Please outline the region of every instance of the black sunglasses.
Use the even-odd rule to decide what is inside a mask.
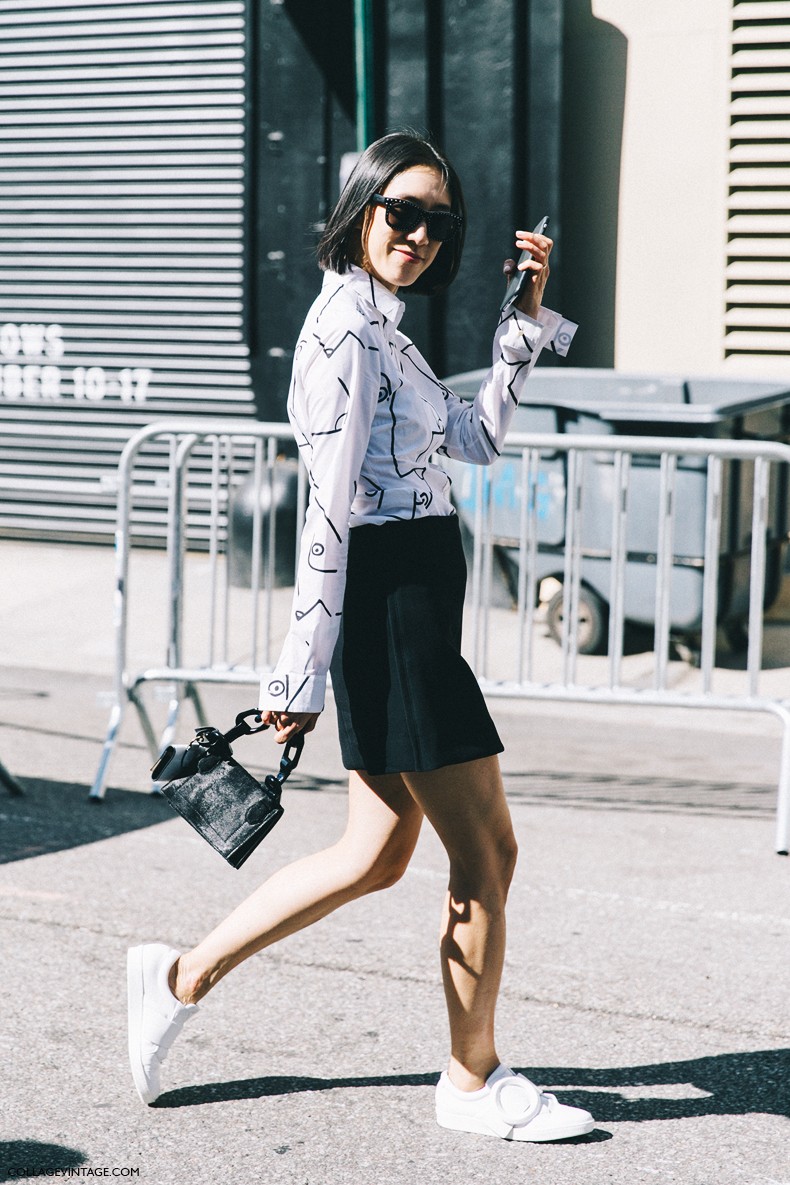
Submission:
[[[380,194],[374,194],[370,200],[372,204],[384,206],[386,222],[391,229],[408,234],[425,221],[428,237],[437,242],[443,243],[451,239],[460,229],[464,221],[460,215],[444,210],[428,211],[410,200],[384,196]]]

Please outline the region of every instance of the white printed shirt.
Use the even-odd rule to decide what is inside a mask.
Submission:
[[[577,326],[549,310],[540,309],[537,321],[514,309],[500,322],[493,341],[493,364],[472,404],[459,398],[438,380],[411,340],[397,329],[406,306],[366,271],[353,266],[344,275],[326,272],[320,295],[310,309],[296,347],[287,411],[309,476],[310,496],[302,537],[290,628],[274,671],[263,676],[259,704],[262,709],[313,713],[323,709],[327,674],[338,634],[344,598],[349,530],[358,525],[455,513],[450,500],[450,478],[431,458],[436,453],[478,464],[491,464],[499,454],[525,381],[544,346],[565,355]]]

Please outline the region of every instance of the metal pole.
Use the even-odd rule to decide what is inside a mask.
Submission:
[[[167,666],[176,669],[182,666],[184,591],[184,557],[187,535],[187,505],[189,498],[188,469],[192,452],[199,438],[197,434],[189,434],[180,439],[172,438],[168,515],[169,599]],[[173,742],[185,693],[184,683],[174,680],[165,727],[160,738],[160,749]]]
[[[218,436],[211,439],[211,476],[210,499],[209,554],[210,588],[210,603],[208,633],[208,665],[212,668],[215,664],[215,641],[218,593],[219,544],[220,490],[221,481],[220,454],[221,441]]]
[[[657,690],[667,687],[669,640],[671,621],[671,586],[673,567],[674,547],[675,485],[677,459],[675,455],[663,454],[660,461],[659,517],[656,567],[655,620],[654,624],[655,686]]]
[[[101,802],[104,797],[109,764],[128,701],[126,677],[128,631],[129,557],[131,545],[131,512],[133,467],[144,436],[137,434],[128,441],[122,452],[118,469],[118,505],[115,535],[115,579],[113,621],[115,644],[113,691],[113,703],[106,736],[95,778],[89,794],[90,802]]]
[[[354,0],[355,71],[356,91],[356,146],[358,152],[363,152],[373,138],[374,132],[373,51],[371,0]]]
[[[526,640],[527,582],[528,517],[531,499],[529,460],[530,455],[529,450],[523,450],[521,456],[521,483],[517,604],[518,635],[517,668],[516,682],[521,683],[524,679],[525,644]],[[530,620],[529,629],[533,628]]]
[[[272,601],[275,582],[275,559],[277,543],[276,536],[275,472],[277,453],[277,440],[273,437],[269,437],[267,443],[266,471],[267,477],[268,503],[269,510],[266,565],[264,601],[264,664],[269,665],[271,661],[272,635]]]
[[[253,465],[254,481],[253,485],[254,495],[251,552],[251,584],[252,606],[251,639],[252,644],[251,664],[254,669],[258,666],[260,605],[259,598],[261,580],[262,558],[261,552],[263,535],[261,496],[263,481],[263,438],[256,438],[254,444],[254,460]],[[270,500],[269,513],[273,510]]]
[[[712,686],[716,641],[720,552],[722,485],[722,460],[712,454],[708,457],[704,551],[701,650],[701,664],[704,693],[710,693]]]
[[[776,710],[783,724],[783,733],[776,822],[776,852],[781,855],[787,855],[790,848],[790,711],[784,706]]]
[[[563,581],[563,621],[562,628],[563,682],[567,685],[575,684],[578,646],[579,610],[581,575],[581,546],[582,491],[584,458],[574,446],[567,451],[567,471],[564,574]]]
[[[625,601],[625,585],[627,550],[627,525],[629,484],[631,465],[631,456],[618,451],[614,458],[612,501],[611,556],[609,638],[609,685],[611,689],[620,684],[623,652]]]
[[[526,617],[527,643],[526,661],[528,679],[533,679],[534,633],[535,614],[539,591],[537,562],[538,544],[538,505],[540,466],[540,451],[531,448],[529,455],[527,490],[526,496],[529,508],[527,551]],[[519,672],[519,682],[523,681],[523,672]]]
[[[482,591],[483,538],[484,518],[484,501],[486,494],[486,482],[487,474],[483,468],[477,468],[472,479],[475,486],[473,532],[472,589],[471,596],[473,621],[472,646],[472,669],[478,671],[479,661],[481,635]]]
[[[757,698],[762,660],[763,638],[763,622],[765,591],[768,501],[770,461],[759,456],[754,462],[754,494],[752,526],[747,667],[750,695]]]

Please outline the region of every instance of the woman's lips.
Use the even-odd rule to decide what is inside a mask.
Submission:
[[[395,248],[396,252],[400,254],[410,261],[417,262],[422,262],[422,257],[404,248]]]

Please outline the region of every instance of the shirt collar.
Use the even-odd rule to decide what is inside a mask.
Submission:
[[[325,288],[338,285],[344,287],[371,307],[380,315],[383,324],[389,323],[397,328],[405,310],[405,303],[365,270],[351,263],[347,271],[341,275],[333,272],[326,272],[322,286]]]

